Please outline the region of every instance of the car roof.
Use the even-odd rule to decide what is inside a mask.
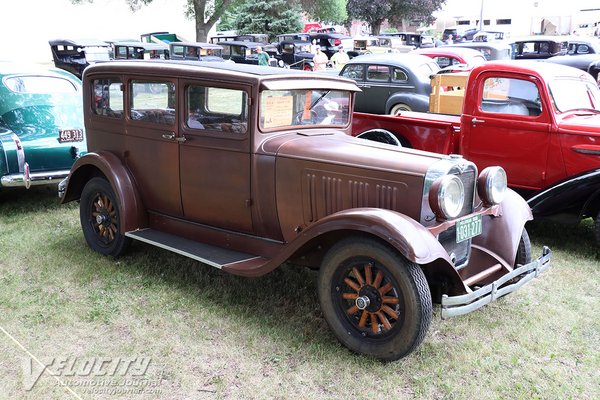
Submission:
[[[422,48],[411,51],[411,53],[427,55],[436,56],[458,56],[462,58],[478,58],[483,57],[482,53],[476,49],[464,47],[434,47],[432,48]]]
[[[119,46],[127,46],[144,48],[146,50],[167,50],[168,46],[164,44],[156,43],[152,43],[136,41],[117,41],[112,43],[114,44],[112,45]]]
[[[264,47],[265,44],[263,43],[254,42],[250,41],[225,41],[223,42],[218,42],[220,46],[232,45],[236,45],[249,47],[253,48],[260,47]]]
[[[54,39],[49,41],[50,46],[61,45],[79,46],[86,47],[84,46],[105,47],[110,47],[110,44],[104,41],[99,40],[95,39]]]
[[[351,59],[347,64],[374,63],[386,64],[396,66],[402,66],[410,68],[421,65],[425,63],[435,63],[431,58],[424,55],[413,53],[385,53],[381,54],[366,54],[357,56]]]
[[[31,74],[39,75],[58,76],[71,79],[78,82],[81,81],[75,75],[62,69],[47,66],[39,64],[23,62],[8,62],[0,61],[0,76],[13,75],[33,75]]]
[[[484,72],[490,70],[497,71],[501,71],[524,72],[533,75],[539,75],[546,82],[550,82],[554,79],[568,77],[581,77],[582,75],[586,75],[592,80],[591,76],[579,69],[564,65],[544,61],[524,60],[503,60],[501,61],[489,61],[485,64],[474,68],[471,74],[477,74],[482,68]]]
[[[185,42],[181,41],[183,42],[171,42],[170,44],[171,48],[173,46],[182,45],[180,46],[196,47],[208,49],[222,49],[222,46],[219,44],[210,43],[202,42]]]
[[[334,87],[338,86],[344,90],[358,90],[355,86],[355,81],[335,75],[325,75],[291,69],[235,63],[218,63],[206,61],[166,60],[114,60],[95,64],[86,68],[83,76],[100,71],[111,73],[115,72],[150,73],[162,72],[169,73],[177,73],[220,72],[235,79],[244,77],[250,80],[259,81],[275,81],[287,79],[304,82],[305,87]]]

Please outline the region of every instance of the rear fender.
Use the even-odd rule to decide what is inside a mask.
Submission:
[[[397,93],[391,96],[390,96],[386,103],[386,109],[388,114],[392,107],[399,103],[403,103],[407,105],[414,111],[419,111],[424,112],[428,111],[429,107],[429,96],[417,95],[413,93]]]
[[[104,176],[110,183],[118,199],[121,212],[121,220],[120,229],[122,233],[147,226],[147,219],[142,201],[134,182],[131,176],[119,158],[110,152],[101,151],[96,153],[88,153],[77,160],[72,167],[61,203],[64,203],[79,199],[86,183],[92,178],[98,176]]]

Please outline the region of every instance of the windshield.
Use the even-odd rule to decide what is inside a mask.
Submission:
[[[560,112],[565,112],[575,110],[591,110],[600,111],[600,91],[597,86],[592,80],[568,79],[554,79],[548,83],[551,95],[556,109]]]
[[[271,130],[284,127],[288,129],[297,126],[328,126],[347,127],[350,117],[350,93],[346,91],[334,90],[322,90],[299,89],[295,90],[266,90],[261,93],[260,116],[260,130]]]

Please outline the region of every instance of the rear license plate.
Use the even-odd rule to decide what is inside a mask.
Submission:
[[[470,217],[457,221],[456,226],[456,243],[459,243],[465,241],[482,233],[482,219],[481,215],[477,215]]]
[[[58,139],[59,143],[78,142],[83,141],[83,129],[68,129],[64,130],[59,130],[59,132]]]

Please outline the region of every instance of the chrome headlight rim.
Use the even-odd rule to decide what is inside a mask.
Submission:
[[[500,204],[504,199],[508,188],[507,181],[507,175],[504,169],[499,166],[491,166],[484,169],[480,174],[478,178],[477,186],[478,194],[485,206],[490,206]]]
[[[431,209],[439,220],[453,219],[459,216],[463,208],[465,199],[465,191],[463,183],[456,175],[448,174],[436,179],[431,186],[429,194],[429,201]]]

